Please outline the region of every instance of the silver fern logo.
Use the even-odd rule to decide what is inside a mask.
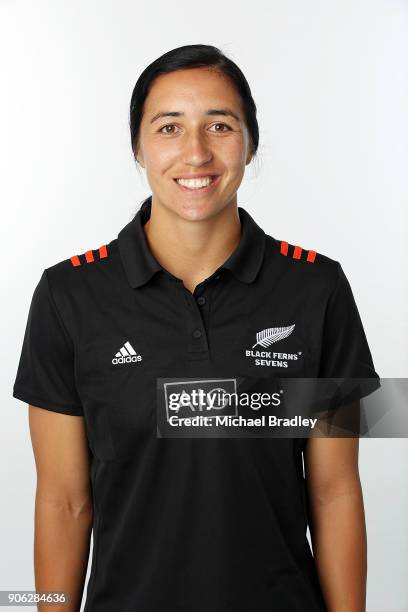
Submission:
[[[252,349],[259,345],[265,348],[276,342],[289,336],[293,331],[295,327],[295,324],[286,327],[282,327],[268,328],[261,331],[256,334],[256,338],[257,342],[252,346]]]
[[[302,357],[302,351],[292,353],[269,350],[265,350],[273,344],[290,336],[293,332],[295,328],[295,323],[288,326],[266,328],[256,333],[256,342],[251,349],[245,350],[245,357],[252,359],[253,365],[262,367],[285,368],[293,369],[295,364],[289,365],[293,362],[297,362]]]

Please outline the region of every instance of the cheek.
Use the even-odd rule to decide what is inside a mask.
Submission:
[[[177,156],[174,151],[169,150],[164,147],[157,146],[149,149],[145,157],[147,175],[153,180],[159,180],[174,164]]]
[[[226,167],[230,168],[233,172],[238,174],[242,172],[245,165],[247,154],[247,146],[244,138],[242,134],[237,134],[236,137],[232,138],[227,142],[226,141],[225,146],[219,147],[219,156],[224,162]]]
[[[168,181],[168,176],[165,175],[169,168],[171,168],[172,164],[168,159],[161,156],[160,159],[155,158],[147,162],[146,167],[146,173],[148,181],[152,185],[156,184],[159,188],[159,184],[165,180]]]
[[[228,168],[228,173],[230,178],[232,182],[236,183],[241,181],[243,176],[245,172],[245,155],[240,148],[240,150],[235,151],[235,155],[231,154],[228,158],[225,163],[226,168]]]

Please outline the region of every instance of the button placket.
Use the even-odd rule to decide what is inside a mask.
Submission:
[[[206,301],[205,298],[203,305],[199,306],[197,298],[183,285],[179,287],[183,292],[187,308],[186,309],[186,329],[188,337],[188,345],[187,349],[189,354],[198,353],[204,353],[208,352],[207,333],[202,309]]]

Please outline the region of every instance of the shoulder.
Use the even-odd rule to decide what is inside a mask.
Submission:
[[[340,262],[326,254],[320,252],[312,246],[292,243],[287,240],[266,235],[266,245],[265,254],[268,262],[283,272],[293,275],[293,278],[299,278],[303,281],[318,281],[322,283],[329,289],[334,289],[342,273],[342,270]]]
[[[58,292],[83,287],[84,283],[88,286],[107,279],[110,273],[115,273],[120,262],[117,237],[109,242],[94,246],[91,245],[89,249],[79,253],[74,253],[46,268],[43,273],[47,278],[51,290]]]

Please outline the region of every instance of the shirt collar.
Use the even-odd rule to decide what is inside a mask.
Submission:
[[[135,216],[118,234],[118,243],[120,255],[124,266],[125,272],[131,287],[136,288],[146,283],[157,271],[164,270],[151,253],[144,231],[143,226],[150,217],[151,207],[151,198],[149,198],[138,211]],[[241,238],[237,247],[234,251],[220,268],[229,269],[237,279],[246,283],[250,283],[254,281],[259,271],[263,261],[266,239],[266,234],[257,224],[248,212],[241,207],[237,207],[241,223]]]

